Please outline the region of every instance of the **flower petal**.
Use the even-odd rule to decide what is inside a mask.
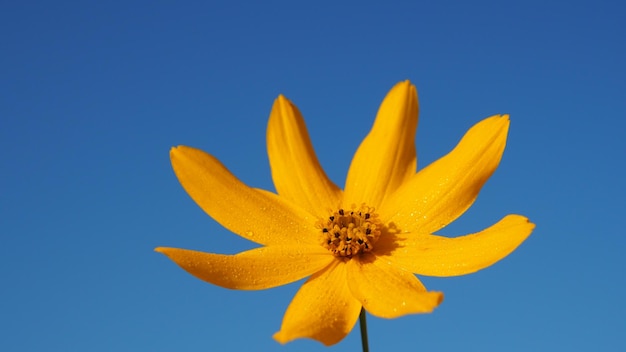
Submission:
[[[509,123],[508,115],[497,115],[479,122],[470,129],[455,148],[450,153],[431,164],[419,172],[395,192],[380,209],[381,219],[392,222],[404,232],[421,233],[432,233],[444,227],[464,213],[475,200],[482,186],[497,168],[505,147]]]
[[[450,238],[433,235],[421,234],[417,236],[408,236],[397,241],[398,247],[391,252],[388,259],[396,265],[419,275],[434,276],[455,276],[469,274],[490,266],[505,257],[518,247],[530,234],[535,226],[525,217],[518,215],[508,215],[492,226],[480,232],[455,238]]]
[[[416,89],[408,80],[394,85],[381,104],[372,129],[360,145],[352,161],[347,177],[345,188],[345,205],[366,203],[371,206],[378,207],[386,196],[394,191],[406,180],[415,174],[416,168],[415,134],[418,118],[418,105]]]
[[[184,146],[179,146],[171,150],[170,155],[173,168],[181,184],[194,201],[208,214],[224,227],[237,234],[254,242],[265,245],[276,244],[317,243],[318,238],[317,231],[314,226],[316,219],[307,212],[284,201],[268,192],[261,192],[245,185],[234,176],[214,157],[200,150]]]
[[[215,254],[183,249],[162,247],[157,248],[154,250],[164,254],[186,271],[200,279],[225,288],[245,290],[259,290],[284,285],[304,278],[322,269],[335,259],[328,251],[319,246],[303,246],[271,246],[258,248],[232,255]]]
[[[429,313],[443,301],[443,294],[439,292],[428,292],[421,282],[411,273],[395,267],[385,260],[368,253],[357,260],[353,258],[348,264],[348,284],[352,293],[363,305],[366,310],[373,315],[383,318],[396,318],[407,314],[424,313]]]
[[[360,312],[361,306],[360,302],[353,297],[346,283],[346,263],[336,260],[332,265],[312,276],[299,290],[290,304],[283,319],[281,330],[272,337],[283,344],[298,338],[312,338],[328,346],[335,344],[340,341],[351,331],[357,320]]]
[[[272,178],[278,194],[294,202],[318,217],[326,217],[328,208],[333,209],[338,206],[341,196],[341,190],[329,179],[320,165],[313,148],[301,112],[287,99],[281,94],[275,101],[271,112],[267,130],[267,149],[272,172]]]

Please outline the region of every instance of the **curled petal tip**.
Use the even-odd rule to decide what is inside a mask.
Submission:
[[[534,230],[534,229],[536,226],[536,224],[532,222],[527,218],[523,216],[519,215],[521,217],[525,219],[527,224],[528,224],[530,231]]]
[[[181,145],[176,145],[178,146],[172,146],[170,149],[170,158],[171,158],[175,155],[181,155],[179,154],[185,150],[183,149],[189,148]]]
[[[444,299],[444,295],[443,292],[436,292],[438,295],[437,306],[441,304],[442,303]]]
[[[278,111],[283,113],[287,113],[294,109],[297,109],[293,104],[287,97],[280,93],[274,101],[272,108],[272,113],[274,113],[274,111]],[[284,110],[287,109],[287,111]]]
[[[397,83],[394,87],[395,88],[400,88],[409,89],[414,88],[414,85],[407,79],[408,80],[401,81]],[[392,89],[393,91],[393,88]]]
[[[444,295],[443,292],[433,291],[429,291],[424,297],[426,304],[422,313],[431,313],[442,303],[444,299]]]
[[[285,338],[283,334],[279,331],[280,332],[276,332],[273,336],[274,339],[281,344],[283,344],[283,345],[289,342],[290,340]]]
[[[489,118],[487,118],[487,120],[489,119],[497,121],[500,123],[506,124],[508,126],[510,123],[510,115],[508,114],[497,114],[499,115],[495,115]]]

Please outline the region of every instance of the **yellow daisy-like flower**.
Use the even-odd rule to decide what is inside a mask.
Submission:
[[[452,276],[468,274],[489,266],[508,255],[530,235],[534,225],[521,215],[508,215],[492,226],[480,232],[454,238],[432,235],[463,214],[475,200],[482,186],[498,166],[505,147],[509,123],[507,115],[492,116],[473,126],[450,153],[416,173],[416,154],[414,138],[419,115],[416,88],[408,80],[394,86],[383,101],[371,131],[359,147],[351,163],[343,191],[328,178],[316,157],[301,114],[289,100],[280,95],[274,102],[267,129],[267,146],[272,175],[277,194],[246,186],[234,176],[214,157],[197,149],[181,146],[172,149],[170,154],[174,171],[185,190],[202,209],[227,229],[263,246],[233,255],[214,254],[182,249],[160,247],[156,249],[198,278],[229,289],[256,290],[279,286],[309,277],[294,297],[285,314],[280,330],[273,337],[282,344],[305,336],[331,346],[343,339],[355,325],[362,307],[376,317],[393,318],[409,314],[430,312],[442,302],[443,293],[428,291],[414,274],[430,276]]]

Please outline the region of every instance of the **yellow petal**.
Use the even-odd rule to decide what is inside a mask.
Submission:
[[[346,264],[337,260],[332,265],[312,276],[299,290],[290,304],[283,319],[281,330],[272,337],[283,344],[298,338],[309,338],[317,340],[327,346],[332,345],[342,340],[351,330],[355,324],[360,312],[361,303],[352,296],[346,282]]]
[[[250,250],[234,255],[215,254],[183,249],[160,247],[154,250],[164,254],[186,271],[200,279],[225,288],[245,290],[259,290],[284,285],[304,278],[322,269],[335,259],[328,251],[319,246],[269,246]]]
[[[353,258],[348,265],[348,284],[353,294],[363,305],[366,310],[373,315],[383,318],[396,318],[407,314],[424,313],[429,313],[443,301],[443,294],[439,292],[428,292],[421,282],[411,273],[390,265],[386,260],[377,257],[368,253],[359,259]]]
[[[214,157],[200,150],[183,146],[171,149],[170,155],[173,168],[181,184],[194,201],[208,214],[224,227],[241,236],[257,243],[267,245],[276,244],[317,243],[317,231],[313,225],[317,219],[304,210],[293,206],[268,192],[260,192],[245,185],[234,176]]]
[[[338,206],[342,191],[329,179],[320,165],[313,148],[303,119],[297,107],[281,94],[275,101],[271,112],[267,130],[267,148],[274,184],[279,195],[294,202],[310,212],[322,218],[327,216],[327,209],[333,209]]]
[[[415,173],[416,167],[415,135],[418,118],[418,105],[416,89],[409,81],[399,83],[393,87],[382,102],[371,131],[363,141],[355,154],[348,172],[345,188],[345,205],[365,203],[372,206],[379,207],[386,195],[390,194]]]
[[[413,237],[409,234],[401,235],[407,237],[397,241],[397,248],[391,252],[390,257],[385,257],[396,265],[419,275],[434,276],[454,276],[472,273],[490,266],[505,257],[518,247],[530,234],[535,226],[525,217],[518,215],[508,215],[492,226],[480,232],[455,238],[449,238],[433,235],[419,234]]]
[[[497,115],[486,119],[473,126],[451,152],[420,171],[393,194],[379,210],[382,219],[388,222],[392,222],[404,232],[425,233],[432,233],[442,228],[464,213],[469,208],[476,198],[482,186],[492,174],[498,165],[505,147],[509,123],[508,115]]]

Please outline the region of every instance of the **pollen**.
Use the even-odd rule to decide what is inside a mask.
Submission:
[[[370,252],[381,234],[382,225],[378,217],[373,208],[363,204],[359,207],[353,204],[350,210],[340,208],[336,211],[330,212],[330,216],[326,219],[319,220],[317,226],[320,230],[320,244],[339,257],[346,257],[350,258],[361,253]]]

